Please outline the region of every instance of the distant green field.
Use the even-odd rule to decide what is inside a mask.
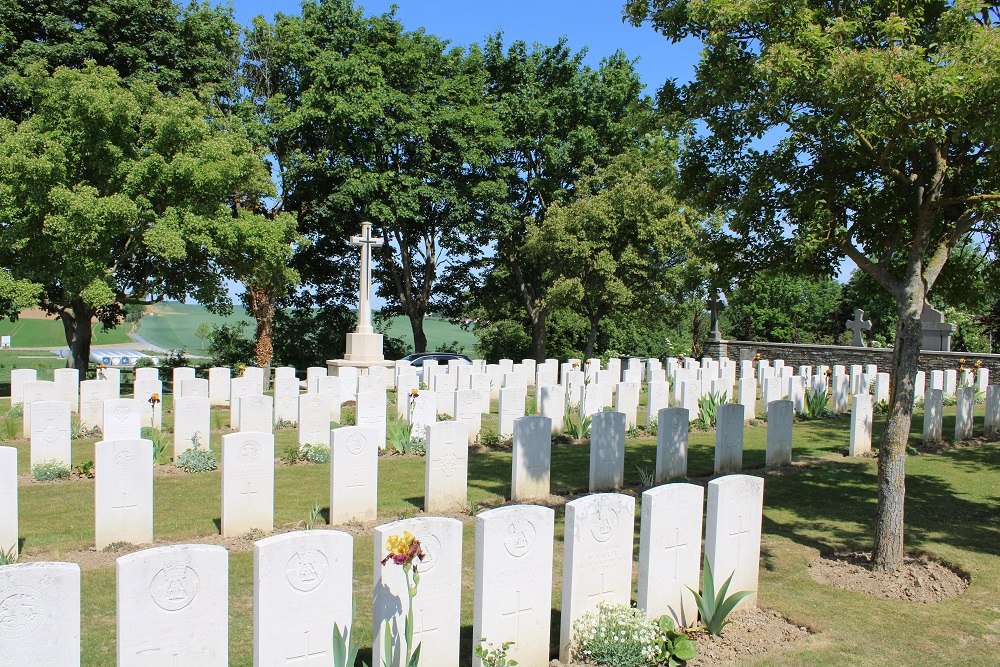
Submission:
[[[466,353],[471,353],[476,342],[476,338],[473,332],[464,329],[445,320],[434,318],[424,318],[424,328],[428,344],[428,350],[435,350],[442,345],[450,344],[454,341],[458,341],[460,349]],[[403,339],[412,349],[413,343],[412,329],[408,318],[404,316],[398,316],[391,319],[386,331],[389,335]]]
[[[174,302],[165,302],[157,305],[152,313],[146,315],[141,319],[138,334],[151,344],[166,350],[184,350],[188,352],[200,353],[204,351],[203,341],[195,334],[200,324],[207,323],[214,328],[224,324],[235,324],[241,321],[253,322],[242,306],[235,306],[231,315],[226,317],[212,314],[199,304],[185,304]],[[252,334],[253,327],[247,330]]]
[[[14,322],[7,320],[0,321],[0,335],[11,335],[11,347],[67,347],[63,325],[56,319],[20,319]],[[105,332],[100,324],[95,324],[93,344],[120,344],[130,342],[127,332],[127,328],[121,327]]]

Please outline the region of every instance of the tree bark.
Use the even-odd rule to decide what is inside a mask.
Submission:
[[[898,318],[892,361],[890,404],[886,425],[880,440],[878,458],[878,506],[875,530],[873,569],[880,571],[894,571],[902,564],[904,553],[905,458],[913,411],[915,377],[917,372],[922,336],[921,318],[924,300],[923,284],[918,274],[911,277],[902,294],[897,295]]]
[[[414,344],[414,353],[427,352],[427,338],[424,329],[424,318],[422,313],[416,312],[410,312],[408,315],[411,326]]]
[[[534,358],[537,363],[542,363],[545,361],[547,352],[546,345],[546,328],[547,310],[543,309],[535,309],[530,312],[532,323],[532,353]]]
[[[273,327],[275,311],[275,295],[266,289],[248,285],[247,290],[249,297],[249,305],[256,322],[255,353],[257,365],[262,368],[269,368],[273,358]]]
[[[68,360],[68,368],[77,368],[81,381],[86,380],[86,375],[89,368],[89,362],[92,339],[92,326],[93,310],[77,298],[70,306],[59,311],[59,317],[63,325],[67,344],[70,350],[70,356]]]
[[[584,353],[584,358],[588,359],[593,357],[594,349],[596,344],[596,340],[598,329],[599,319],[595,321],[593,318],[590,322],[590,327],[588,335],[588,338]]]

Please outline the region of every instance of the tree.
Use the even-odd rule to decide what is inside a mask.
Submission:
[[[1000,127],[993,121],[1000,113],[1000,36],[997,29],[1000,9],[996,3],[932,0],[846,4],[840,2],[731,0],[724,3],[677,0],[629,0],[625,15],[636,24],[649,19],[655,28],[674,41],[693,35],[705,44],[695,80],[675,94],[669,85],[663,100],[704,123],[705,133],[691,148],[687,161],[689,187],[702,188],[722,204],[730,227],[750,238],[770,238],[775,246],[793,245],[798,254],[831,268],[846,255],[894,299],[898,317],[893,358],[890,408],[880,444],[878,463],[878,504],[874,541],[874,568],[893,571],[902,563],[906,444],[912,418],[914,380],[922,337],[920,319],[927,293],[932,289],[957,242],[971,232],[996,233],[1000,192],[997,143]],[[765,136],[776,142],[772,147],[756,140]]]
[[[729,335],[734,339],[797,343],[833,343],[844,326],[840,319],[841,287],[833,278],[811,278],[775,271],[760,272],[749,280],[741,282],[730,294],[724,314],[730,328]]]
[[[422,31],[406,32],[392,13],[367,19],[349,0],[304,2],[302,17],[277,15],[272,24],[258,18],[247,40],[248,58],[244,68],[255,112],[269,136],[269,151],[276,163],[281,195],[271,210],[294,211],[311,244],[297,253],[295,265],[313,294],[311,301],[329,307],[355,302],[356,254],[346,241],[367,220],[387,242],[375,254],[374,272],[387,313],[408,316],[418,352],[427,349],[422,320],[430,310],[445,307],[474,277],[473,269],[487,240],[478,223],[496,194],[489,170],[492,153],[498,149],[498,123],[485,99],[482,55],[476,50],[448,49],[447,43]]]
[[[114,70],[90,64],[80,70],[58,68],[51,75],[36,65],[16,83],[25,91],[31,91],[32,104],[28,118],[18,123],[0,120],[0,264],[15,278],[42,286],[41,306],[61,319],[71,353],[71,366],[86,372],[94,317],[109,328],[120,322],[124,306],[192,296],[209,307],[223,308],[230,304],[217,259],[219,233],[233,222],[232,204],[238,197],[258,197],[272,188],[267,173],[240,126],[222,115],[212,118],[209,109],[190,95],[164,96],[148,83],[123,81]]]
[[[584,175],[574,187],[577,196],[565,203],[555,202],[538,225],[528,225],[520,255],[542,269],[535,280],[545,302],[555,307],[570,307],[584,315],[590,327],[583,355],[593,357],[601,321],[616,312],[663,316],[667,310],[667,295],[675,292],[694,249],[698,228],[697,213],[684,205],[677,192],[676,143],[662,138],[651,138],[644,145],[627,149],[591,175]]]
[[[530,229],[542,226],[551,205],[570,200],[581,176],[607,164],[612,157],[637,144],[654,125],[651,101],[640,96],[641,85],[631,62],[620,52],[604,60],[596,71],[582,64],[583,53],[572,54],[563,40],[553,46],[536,45],[530,49],[518,40],[505,49],[501,34],[488,39],[484,48],[490,100],[503,125],[504,147],[495,159],[506,189],[489,217],[495,249],[494,261],[476,298],[481,303],[495,298],[497,289],[519,302],[530,325],[533,357],[540,361],[546,357],[546,320],[554,306],[546,297],[549,286],[539,279],[546,267],[535,262],[537,255],[525,251],[524,244]]]
[[[163,93],[176,94],[187,91],[231,92],[234,67],[240,50],[238,26],[232,16],[232,9],[194,1],[184,7],[171,0],[5,0],[0,5],[0,116],[21,120],[30,108],[30,97],[8,77],[22,74],[28,66],[40,62],[49,73],[58,67],[81,68],[89,61],[115,69],[122,78],[141,80],[155,85]]]

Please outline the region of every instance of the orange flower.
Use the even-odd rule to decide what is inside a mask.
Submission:
[[[148,400],[150,404],[154,405],[160,402],[160,397],[159,393],[152,393]]]

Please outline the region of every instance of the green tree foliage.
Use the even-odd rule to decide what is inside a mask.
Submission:
[[[688,260],[692,257],[698,230],[697,213],[684,206],[677,192],[676,144],[658,137],[639,146],[626,149],[593,174],[584,176],[574,185],[578,196],[564,203],[555,202],[538,225],[529,225],[519,255],[541,270],[533,280],[542,292],[542,300],[554,307],[569,307],[584,316],[590,326],[584,356],[593,357],[601,320],[616,312],[662,316],[666,310],[665,295],[677,292]]]
[[[859,308],[864,311],[864,318],[872,322],[872,330],[864,334],[874,347],[886,346],[890,347],[894,344],[896,324],[898,317],[894,299],[882,289],[870,275],[856,268],[842,288],[840,313],[837,320],[841,325],[841,331],[845,332],[844,323],[854,317],[855,309]],[[842,341],[849,344],[853,338],[846,339]]]
[[[922,336],[920,318],[928,291],[932,290],[955,245],[970,232],[993,233],[997,228],[1000,185],[997,144],[1000,128],[994,121],[1000,114],[1000,33],[1000,7],[995,2],[926,0],[845,4],[840,2],[752,0],[629,0],[625,15],[635,23],[646,20],[673,41],[693,36],[705,43],[695,82],[679,90],[668,84],[660,98],[703,124],[707,132],[693,144],[685,161],[690,187],[716,201],[726,213],[729,228],[773,249],[772,257],[791,245],[799,256],[833,268],[846,255],[893,297],[898,312],[890,409],[879,449],[879,498],[874,545],[875,568],[894,571],[902,561],[906,445],[912,417],[913,384]],[[778,143],[764,147],[757,139],[766,135]]]
[[[239,54],[239,30],[230,8],[195,2],[182,6],[173,0],[4,0],[0,5],[0,116],[21,120],[30,109],[30,96],[8,76],[23,74],[28,66],[40,62],[50,73],[57,67],[82,68],[88,60],[115,69],[122,78],[142,80],[153,84],[162,92],[175,94],[185,91],[205,90],[224,94],[232,88],[234,66]]]
[[[620,52],[604,60],[596,71],[582,64],[583,53],[571,53],[563,40],[554,46],[536,45],[530,48],[517,40],[505,48],[501,34],[488,39],[484,48],[489,98],[501,121],[505,144],[495,161],[505,184],[504,195],[489,218],[496,256],[477,298],[481,311],[496,313],[496,308],[482,308],[484,304],[503,298],[520,305],[531,329],[532,357],[540,360],[546,357],[546,320],[555,305],[548,299],[549,283],[542,277],[547,265],[538,263],[539,255],[524,249],[529,230],[542,226],[550,206],[572,199],[576,183],[585,175],[609,163],[612,157],[636,145],[653,126],[651,103],[640,95],[641,85],[631,62]]]
[[[278,310],[275,315],[274,326],[274,356],[276,363],[301,368],[325,365],[326,360],[342,358],[345,352],[346,340],[343,332],[351,329],[356,321],[356,314],[348,308],[342,306],[319,308],[288,308]],[[384,350],[389,359],[388,351]]]
[[[113,69],[90,64],[79,70],[60,68],[51,74],[36,66],[16,82],[23,91],[31,91],[31,111],[23,122],[0,121],[0,250],[0,266],[6,267],[14,278],[43,286],[41,305],[63,321],[74,367],[87,368],[93,317],[110,327],[119,323],[123,305],[190,296],[209,306],[224,307],[230,304],[217,259],[220,232],[233,223],[231,203],[239,196],[260,196],[272,188],[267,172],[248,142],[240,124],[223,117],[210,118],[206,107],[189,95],[163,96],[152,85],[137,81],[124,82]]]
[[[447,43],[422,31],[406,32],[392,14],[366,18],[347,0],[304,2],[302,17],[278,15],[272,24],[258,18],[247,40],[248,58],[245,68],[257,115],[264,119],[283,192],[279,205],[298,214],[301,229],[314,243],[300,250],[296,264],[319,304],[355,303],[356,254],[345,241],[367,219],[387,242],[375,255],[374,273],[389,314],[404,314],[410,319],[416,350],[426,350],[423,317],[463,291],[475,277],[472,269],[487,241],[478,222],[498,194],[490,157],[499,147],[499,126],[485,98],[482,54],[447,48]]]
[[[728,324],[728,336],[735,339],[780,342],[833,344],[845,325],[840,320],[840,306],[841,286],[831,278],[812,278],[773,271],[765,271],[740,284],[729,295],[724,317]]]

